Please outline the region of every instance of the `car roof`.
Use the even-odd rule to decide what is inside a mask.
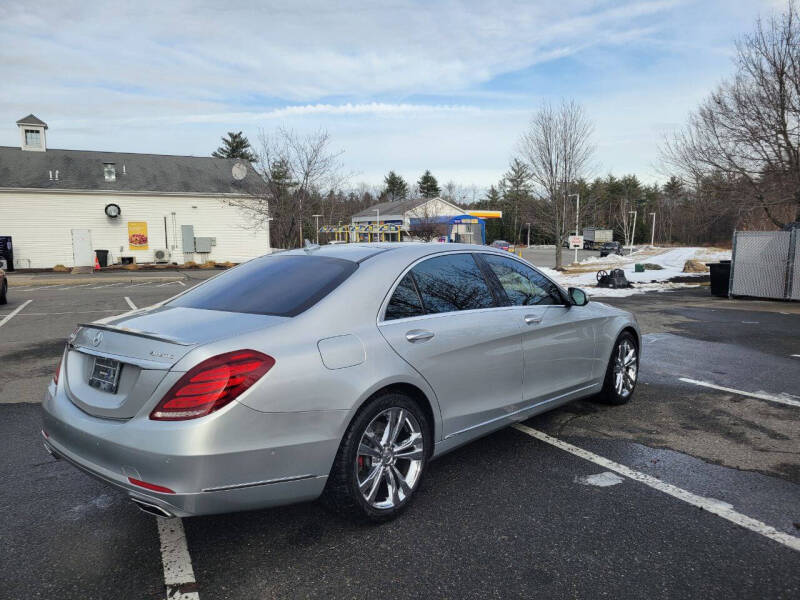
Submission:
[[[356,262],[361,262],[381,254],[388,253],[399,258],[401,254],[406,258],[413,260],[425,256],[448,251],[493,251],[491,246],[469,244],[449,243],[397,242],[377,242],[373,243],[356,243],[315,246],[281,252],[280,255],[312,255],[339,258]]]

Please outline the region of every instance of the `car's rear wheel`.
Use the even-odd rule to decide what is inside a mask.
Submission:
[[[7,289],[8,285],[6,280],[4,279],[2,283],[2,285],[0,285],[0,305],[4,305],[7,304]]]
[[[337,453],[323,496],[324,503],[338,513],[357,520],[379,522],[394,518],[407,507],[419,485],[426,465],[431,441],[430,426],[423,412],[414,400],[403,394],[387,393],[372,400],[360,411],[349,427]]]
[[[603,387],[598,397],[601,401],[614,405],[621,405],[627,403],[634,393],[638,377],[639,365],[639,357],[638,348],[635,337],[631,333],[626,331],[619,336],[612,351],[607,369]]]

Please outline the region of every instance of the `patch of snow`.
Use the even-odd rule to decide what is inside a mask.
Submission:
[[[682,248],[643,248],[630,255],[612,255],[608,257],[591,257],[584,260],[579,266],[585,267],[590,266],[597,269],[589,272],[560,272],[540,267],[541,271],[565,287],[583,287],[591,297],[622,297],[649,291],[663,291],[685,287],[691,287],[696,284],[678,283],[668,283],[669,279],[676,277],[699,277],[707,273],[683,273],[684,263],[690,259],[696,259],[702,262],[715,262],[730,258],[732,251],[697,247],[686,247]],[[630,282],[634,283],[635,288],[615,289],[596,288],[597,279],[596,274],[599,270],[609,271],[614,268],[621,268]],[[634,272],[636,263],[647,263],[661,265],[661,270],[649,270],[639,273]]]

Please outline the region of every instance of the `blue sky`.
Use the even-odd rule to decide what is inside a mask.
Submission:
[[[774,0],[540,0],[533,2],[336,2],[311,0],[287,2],[140,2],[131,3],[50,2],[0,2],[0,146],[19,143],[14,121],[32,112],[49,124],[48,145],[57,148],[206,155],[213,151],[226,130],[243,130],[255,144],[260,132],[282,126],[304,132],[324,128],[330,132],[354,183],[378,184],[391,168],[413,181],[427,168],[441,180],[485,187],[499,180],[531,115],[542,102],[567,97],[582,102],[595,124],[596,157],[592,175],[634,173],[647,182],[663,180],[658,164],[658,144],[714,86],[731,73],[735,39],[750,30],[755,19],[781,9],[784,3]]]

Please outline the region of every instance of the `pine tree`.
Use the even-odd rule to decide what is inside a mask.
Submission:
[[[222,138],[222,145],[211,155],[218,158],[232,158],[243,159],[254,163],[257,157],[252,153],[250,144],[247,138],[241,132],[228,132],[228,138]]]
[[[435,177],[431,174],[430,170],[426,170],[417,182],[417,186],[419,190],[420,195],[425,198],[433,198],[439,196],[441,190]]]
[[[385,188],[382,193],[381,196],[388,201],[396,201],[405,199],[408,194],[408,183],[400,176],[393,171],[391,171],[385,176],[384,180]]]
[[[531,173],[529,167],[523,162],[516,158],[514,158],[511,163],[508,170],[503,177],[503,197],[507,206],[511,209],[512,227],[513,237],[509,240],[516,244],[519,242],[519,233],[520,209],[526,206],[531,199]]]

